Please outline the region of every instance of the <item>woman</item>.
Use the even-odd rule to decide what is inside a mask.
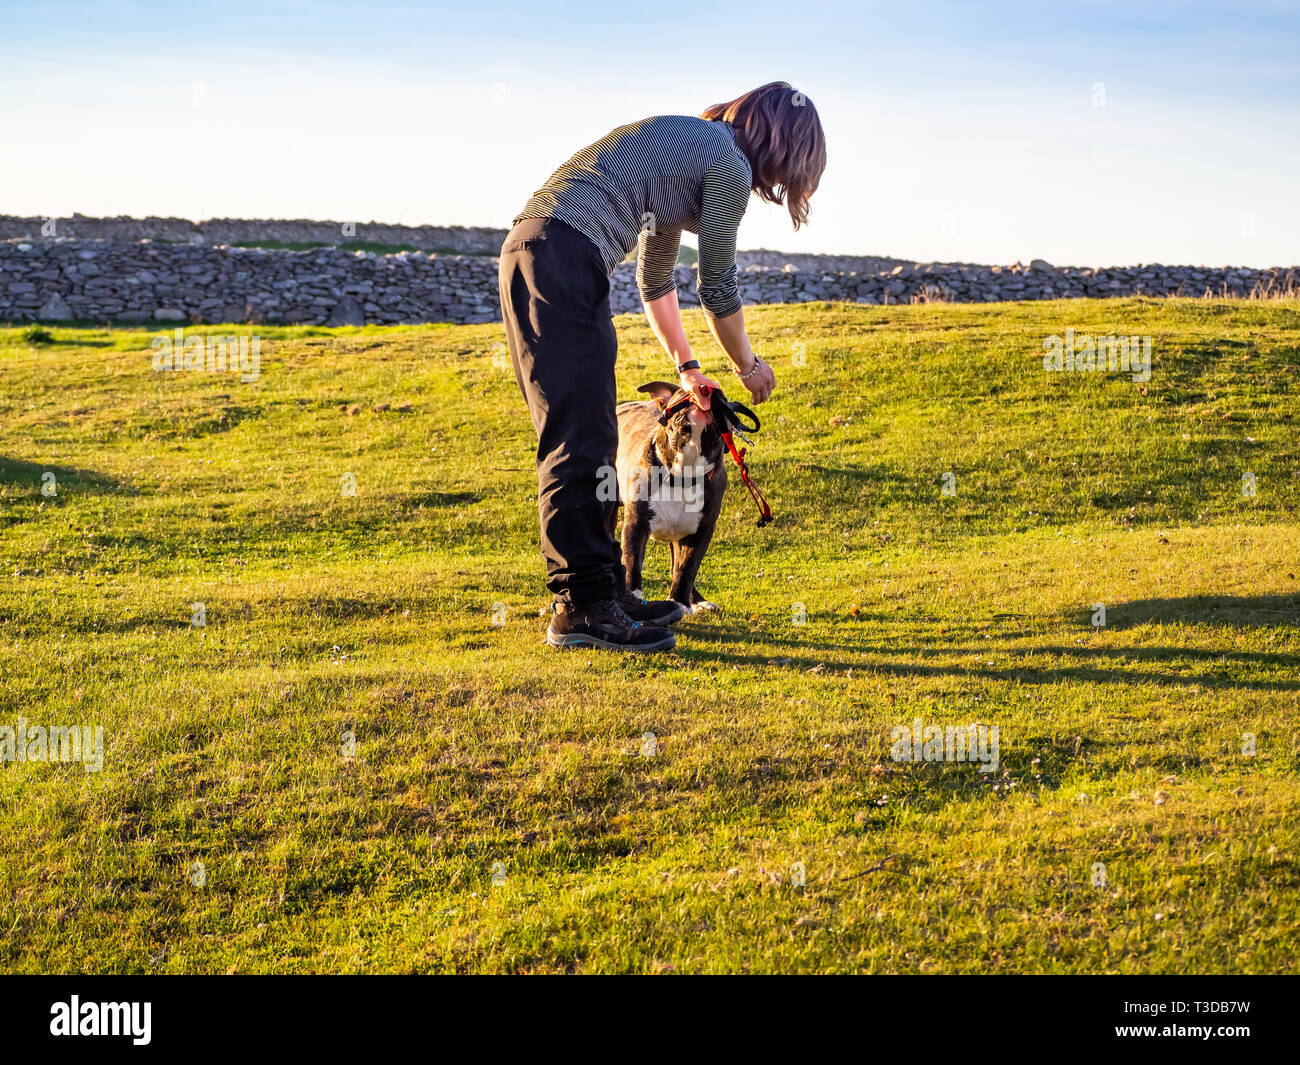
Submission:
[[[613,467],[617,449],[615,364],[617,344],[609,303],[609,275],[634,247],[638,248],[637,283],[652,330],[676,365],[682,386],[707,410],[706,388],[717,388],[693,357],[683,329],[673,274],[682,230],[699,234],[699,296],[711,331],[755,402],[767,400],[776,385],[772,370],[755,355],[747,338],[736,277],[736,232],[752,191],[768,202],[785,205],[796,229],[806,221],[809,202],[827,161],[823,132],[813,103],[786,84],[775,81],[693,117],[663,115],[616,129],[560,167],[524,207],[502,247],[499,271],[501,307],[514,369],[539,439],[537,453],[541,547],[554,600],[546,641],[557,648],[578,645],[627,650],[667,650],[676,645],[668,626],[682,618],[682,606],[668,601],[643,601],[626,593],[619,546],[608,534],[609,504],[597,495],[601,469]]]

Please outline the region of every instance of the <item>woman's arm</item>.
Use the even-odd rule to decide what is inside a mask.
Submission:
[[[711,331],[730,359],[736,372],[756,403],[764,402],[775,388],[775,378],[772,369],[754,354],[746,333],[743,308],[724,318],[706,316]]]
[[[642,301],[644,306],[652,331],[663,347],[674,360],[675,365],[679,366],[693,358],[691,348],[683,327],[676,289],[672,290],[656,299]],[[689,370],[679,375],[681,387],[690,392],[702,409],[709,410],[709,401],[701,392],[702,387],[719,388],[718,384],[699,370]]]
[[[643,302],[653,333],[678,366],[694,358],[682,323],[676,289],[657,299]],[[745,331],[743,309],[723,318],[707,317],[710,330],[730,360],[736,373],[741,376],[755,369],[756,359]],[[774,373],[766,363],[762,363],[744,382],[755,402],[764,402],[775,388]],[[681,387],[691,392],[704,409],[709,409],[699,391],[700,386],[719,387],[717,383],[699,370],[691,370],[681,375]]]
[[[743,157],[737,154],[722,156],[705,174],[702,190],[699,232],[699,295],[709,328],[726,353],[756,403],[765,401],[776,386],[773,372],[755,356],[746,333],[736,267],[737,231],[750,197],[751,172]]]
[[[641,231],[636,280],[652,331],[677,367],[693,359],[692,352],[682,324],[674,274],[680,240],[680,230],[660,232],[652,228]],[[709,401],[702,391],[704,387],[717,388],[718,384],[697,369],[679,373],[680,386],[690,392],[701,409],[709,410]]]
[[[652,331],[665,350],[673,359],[675,365],[681,365],[693,358],[691,346],[685,334],[681,318],[677,293],[675,288],[654,300],[643,300],[643,305]]]

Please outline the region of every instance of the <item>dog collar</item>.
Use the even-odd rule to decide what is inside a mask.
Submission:
[[[685,390],[680,388],[667,400],[655,400],[660,409],[658,421],[661,426],[665,426],[674,415],[694,404],[694,400],[691,394]]]

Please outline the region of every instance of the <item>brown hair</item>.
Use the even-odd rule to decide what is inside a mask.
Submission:
[[[796,230],[807,221],[809,199],[816,190],[826,163],[825,139],[819,116],[811,100],[784,82],[769,82],[728,102],[710,106],[699,116],[705,120],[726,122],[733,127],[738,145],[750,162],[753,175],[753,191],[766,201],[786,206]]]

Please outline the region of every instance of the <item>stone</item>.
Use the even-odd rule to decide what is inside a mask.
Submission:
[[[58,293],[53,293],[42,305],[38,313],[40,319],[50,321],[69,321],[73,316],[71,311],[63,297]]]
[[[366,324],[365,314],[361,306],[350,296],[344,295],[334,305],[325,322],[326,326],[362,326]]]
[[[184,311],[176,308],[168,307],[159,307],[153,311],[152,316],[154,320],[163,321],[185,321],[188,317]]]

